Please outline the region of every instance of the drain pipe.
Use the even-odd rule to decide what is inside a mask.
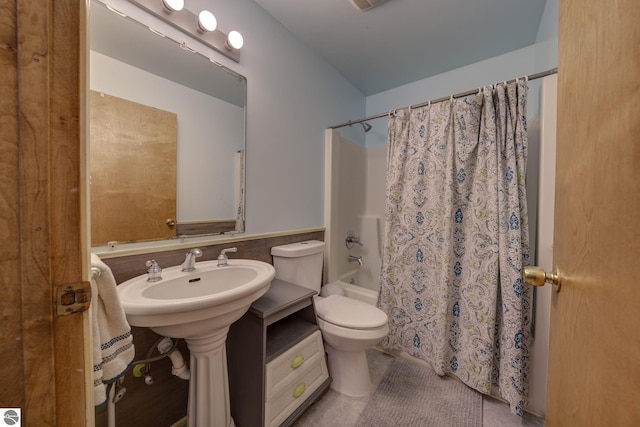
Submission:
[[[115,404],[114,400],[115,396],[115,383],[109,389],[107,400],[107,417],[108,427],[116,427],[115,418]]]
[[[166,337],[158,343],[157,348],[160,353],[164,355],[169,352],[168,356],[172,363],[172,374],[184,380],[190,380],[190,372],[184,360],[182,355],[179,350],[175,348],[174,344],[170,338]]]
[[[126,392],[126,388],[121,386],[123,379],[123,377],[108,386],[107,407],[107,419],[108,427],[116,427],[115,418],[116,415],[115,410],[115,406],[124,396]]]

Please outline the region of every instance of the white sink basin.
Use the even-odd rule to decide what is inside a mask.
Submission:
[[[217,267],[217,261],[196,262],[196,271],[182,272],[180,265],[162,270],[162,281],[148,282],[146,274],[127,281],[116,287],[128,321],[133,326],[148,327],[162,336],[185,339],[190,350],[190,363],[191,377],[189,391],[188,423],[190,427],[205,426],[235,427],[230,411],[225,341],[230,325],[245,314],[252,303],[267,291],[275,275],[275,269],[271,264],[253,260],[231,259],[226,266]]]
[[[208,329],[215,329],[229,325],[243,315],[252,303],[267,291],[275,274],[275,269],[270,264],[253,260],[234,259],[229,261],[227,266],[217,267],[217,261],[205,261],[196,263],[196,271],[182,272],[180,266],[166,268],[162,272],[162,280],[155,282],[148,282],[146,274],[127,281],[116,287],[129,323],[134,326],[151,328],[161,335],[177,338],[185,338],[202,335]]]

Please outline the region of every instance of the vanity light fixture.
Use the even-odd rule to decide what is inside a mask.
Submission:
[[[184,7],[184,0],[162,0],[162,2],[164,6],[169,13],[181,11]]]
[[[232,30],[228,35],[225,44],[228,49],[240,49],[243,45],[244,42],[243,37],[238,31]]]
[[[213,13],[207,10],[203,10],[197,15],[185,8],[184,7],[184,0],[127,0],[169,24],[180,31],[190,36],[236,62],[239,62],[240,56],[240,49],[243,44],[243,39],[239,32],[235,31],[231,31],[228,35],[217,29],[217,21]]]
[[[211,12],[207,10],[202,10],[198,16],[198,20],[197,24],[199,29],[203,32],[207,32],[214,31],[217,26],[217,21],[215,17]]]

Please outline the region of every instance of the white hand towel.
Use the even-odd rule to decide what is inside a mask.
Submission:
[[[106,402],[107,388],[113,383],[119,380],[126,372],[134,358],[135,352],[132,333],[119,299],[116,288],[116,282],[111,270],[97,255],[91,254],[91,266],[98,269],[101,273],[95,277],[94,273],[91,278],[92,294],[92,301],[91,305],[93,326],[93,369],[95,400],[95,405],[100,406]]]

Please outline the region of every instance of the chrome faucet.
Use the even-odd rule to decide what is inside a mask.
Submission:
[[[227,253],[232,253],[237,252],[237,247],[232,247],[234,248],[229,248],[223,249],[217,259],[217,266],[219,267],[228,265],[228,258],[226,254]]]
[[[147,281],[152,282],[154,282],[162,280],[162,275],[161,277],[162,269],[157,263],[155,260],[148,260],[146,262],[148,276]]]
[[[183,272],[194,271],[195,267],[196,258],[202,256],[202,250],[198,248],[193,248],[187,253],[184,261],[181,265]]]
[[[348,261],[351,262],[356,262],[361,266],[363,266],[363,263],[362,256],[360,256],[348,255]]]

